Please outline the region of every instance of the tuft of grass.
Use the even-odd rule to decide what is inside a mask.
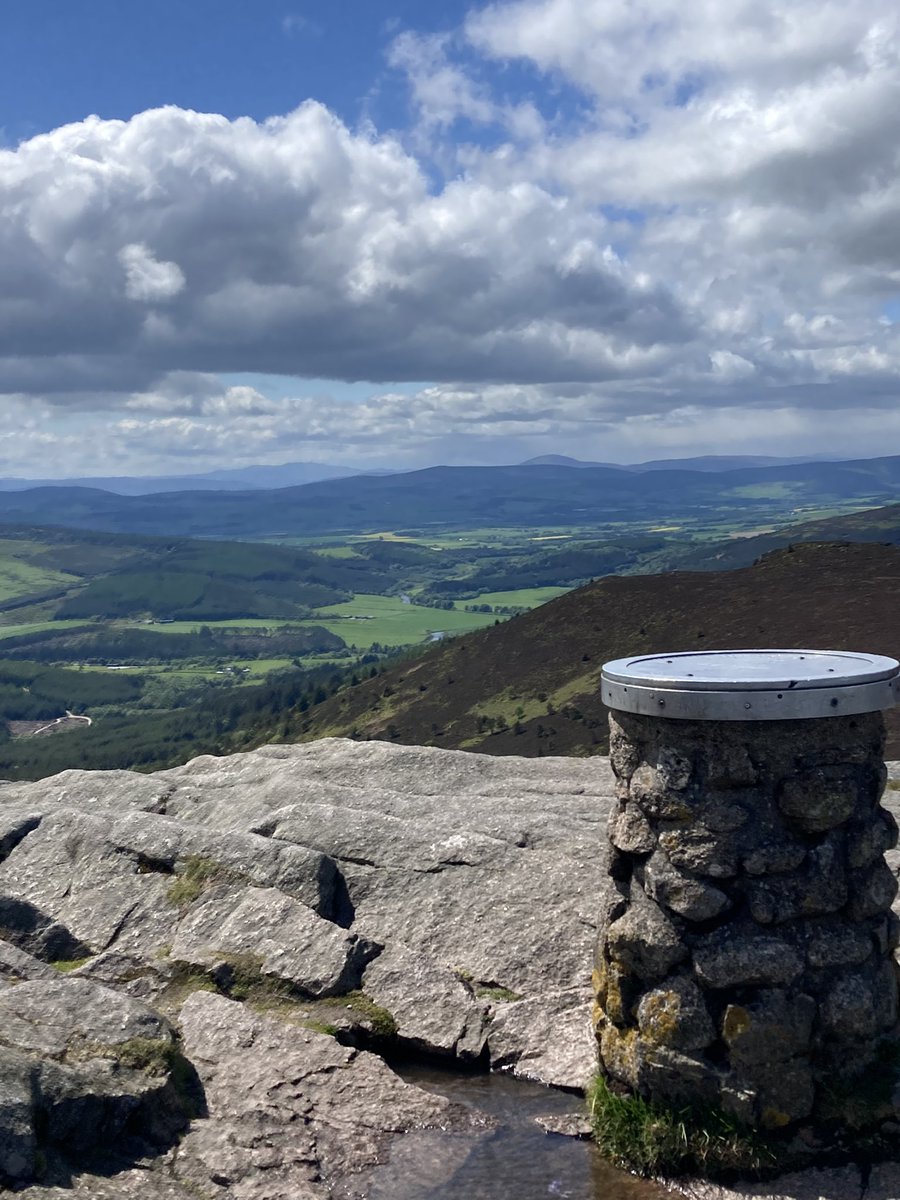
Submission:
[[[667,1107],[631,1094],[619,1095],[603,1076],[597,1076],[588,1091],[588,1105],[595,1140],[601,1152],[615,1164],[644,1176],[670,1176],[697,1174],[710,1178],[734,1174],[754,1176],[772,1170],[778,1163],[778,1151],[761,1134],[743,1125],[726,1113],[711,1107]]]
[[[481,986],[475,986],[474,990],[477,998],[491,1000],[501,1002],[516,1002],[523,999],[522,995],[502,986],[486,985]]]
[[[373,1034],[379,1038],[390,1039],[395,1037],[398,1031],[396,1020],[390,1011],[374,1002],[371,998],[362,991],[352,991],[336,999],[335,1003],[350,1008],[358,1015],[369,1022]]]
[[[216,883],[236,882],[244,878],[238,873],[211,858],[197,855],[188,857],[167,892],[167,898],[174,906],[184,909],[194,902],[203,892]]]
[[[340,1032],[339,1027],[331,1023],[323,1022],[314,1019],[310,1019],[303,1022],[304,1027],[309,1029],[310,1031],[334,1037]]]
[[[112,1059],[124,1068],[142,1070],[153,1076],[162,1076],[170,1073],[178,1054],[177,1047],[171,1042],[160,1039],[136,1037],[119,1043],[108,1044],[85,1041],[69,1047],[66,1054],[67,1061],[88,1061],[99,1058]]]
[[[77,969],[89,962],[92,956],[88,955],[80,958],[68,960],[56,960],[49,963],[53,968],[62,973],[67,973]]]

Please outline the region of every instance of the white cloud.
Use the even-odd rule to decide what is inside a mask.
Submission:
[[[177,263],[157,261],[146,246],[139,242],[124,246],[117,254],[125,272],[125,293],[129,299],[151,303],[164,301],[174,298],[185,286],[184,275]]]
[[[460,177],[433,195],[417,162],[393,140],[352,133],[321,106],[311,101],[287,116],[259,123],[169,109],[145,112],[126,122],[91,119],[36,138],[0,155],[0,246],[10,287],[0,301],[0,361],[9,390],[112,391],[138,390],[168,371],[250,370],[350,378],[603,378],[631,372],[636,358],[685,335],[689,322],[663,285],[634,278],[631,270],[606,251],[606,220],[524,179],[504,186]]]
[[[888,315],[900,294],[900,143],[892,117],[900,99],[900,16],[890,0],[740,0],[732,5],[713,0],[511,0],[472,12],[463,29],[440,34],[399,33],[390,60],[410,83],[415,126],[391,136],[347,127],[314,101],[264,123],[165,108],[116,122],[89,118],[0,152],[0,388],[47,412],[121,410],[104,441],[112,454],[162,454],[179,441],[201,460],[232,455],[279,456],[279,447],[320,447],[320,456],[422,461],[464,445],[503,458],[498,448],[598,438],[627,449],[642,438],[686,449],[738,439],[807,437],[877,447],[867,413],[883,413],[885,436],[895,436],[900,368],[900,326]],[[217,376],[239,372],[374,381],[371,399],[351,404],[320,395],[273,401],[259,388],[226,388]],[[532,95],[508,94],[503,66],[514,59],[535,74]],[[582,98],[563,121],[549,113],[565,90],[575,87]],[[377,383],[434,380],[412,396]],[[469,123],[466,145],[453,141],[460,120]],[[470,131],[490,127],[483,146]]]

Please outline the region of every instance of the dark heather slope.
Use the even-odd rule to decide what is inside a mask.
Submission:
[[[499,626],[447,642],[422,657],[338,694],[309,713],[295,715],[288,739],[307,740],[327,735],[342,735],[527,756],[605,753],[608,715],[597,694],[601,664],[612,658],[641,653],[702,649],[770,647],[856,649],[900,657],[897,587],[900,582],[900,547],[866,544],[810,544],[771,553],[751,568],[711,574],[682,572],[655,576],[607,577]],[[900,757],[900,718],[888,714],[889,756]]]

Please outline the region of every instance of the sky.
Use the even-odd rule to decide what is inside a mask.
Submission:
[[[452,0],[253,0],[6,0],[0,25],[0,476],[182,473],[297,460],[376,468],[517,461],[548,452],[619,463],[699,453],[852,456],[900,454],[900,8],[891,0],[500,0],[484,5]]]

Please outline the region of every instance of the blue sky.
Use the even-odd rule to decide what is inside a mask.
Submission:
[[[708,0],[496,0],[491,4],[364,0],[287,4],[258,1],[13,0],[4,7],[0,60],[0,474],[45,475],[158,472],[305,459],[371,466],[510,461],[549,452],[620,461],[690,453],[880,453],[899,450],[900,143],[892,117],[900,91],[898,15],[889,0],[763,0],[745,7]]]
[[[261,0],[154,0],[150,5],[130,0],[30,0],[5,4],[0,52],[0,109],[7,141],[15,141],[89,115],[126,119],[145,109],[167,104],[258,119],[289,111],[306,99],[315,97],[352,124],[369,111],[389,126],[405,122],[406,107],[401,80],[388,78],[384,54],[398,28],[412,26],[421,31],[454,29],[465,15],[465,4],[401,0],[385,5],[369,0],[335,0],[327,4],[294,5]]]

